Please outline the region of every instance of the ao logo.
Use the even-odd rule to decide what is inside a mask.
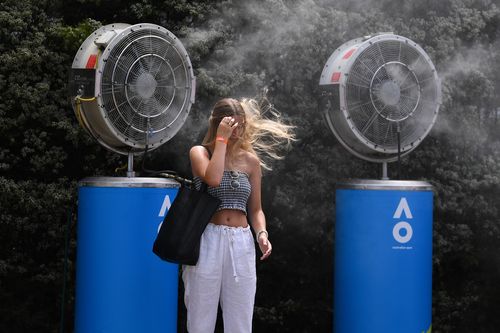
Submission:
[[[163,203],[158,216],[160,217],[164,217],[166,213],[167,210],[170,209],[171,205],[171,201],[169,195],[167,194],[164,199]],[[158,227],[157,231],[159,232],[160,229],[163,222],[161,222]]]
[[[409,223],[405,221],[401,221],[396,224],[393,229],[393,236],[396,241],[400,243],[406,243],[410,241],[412,237],[413,233],[412,227]],[[396,210],[393,216],[394,219],[400,219],[403,213],[404,213],[407,219],[411,219],[413,218],[407,201],[405,197],[402,197]],[[405,230],[406,232],[404,236],[401,236],[400,230]]]

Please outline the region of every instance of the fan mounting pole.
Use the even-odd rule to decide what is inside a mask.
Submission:
[[[387,162],[383,162],[382,165],[382,178],[380,179],[385,180],[389,180],[389,178],[387,172],[388,168],[387,166]]]
[[[135,177],[135,172],[133,170],[133,153],[129,152],[128,155],[128,164],[127,177],[132,178],[130,177]]]
[[[398,120],[397,125],[397,152],[398,176],[398,180],[401,180],[401,142],[400,131],[401,133],[400,127],[400,123]]]

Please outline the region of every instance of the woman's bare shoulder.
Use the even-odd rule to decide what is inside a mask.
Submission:
[[[260,173],[260,160],[256,154],[249,152],[245,152],[245,157],[246,163],[250,171],[250,173],[253,173],[257,171]]]
[[[190,155],[191,157],[200,155],[208,157],[209,155],[207,150],[204,146],[200,145],[196,145],[190,148]]]

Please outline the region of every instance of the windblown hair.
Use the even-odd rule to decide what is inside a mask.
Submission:
[[[217,129],[222,119],[227,116],[239,116],[244,119],[244,123],[239,125],[244,129],[229,152],[230,156],[240,148],[253,154],[258,157],[262,167],[268,170],[272,170],[270,166],[266,161],[270,159],[281,159],[284,157],[279,154],[278,150],[283,147],[289,148],[292,141],[295,141],[295,136],[293,132],[294,126],[288,125],[282,122],[280,113],[265,99],[260,103],[254,99],[244,98],[240,100],[229,98],[225,98],[218,101],[213,108],[209,121],[209,127],[202,144],[207,147],[214,148],[217,131]],[[275,119],[270,119],[266,117],[268,113]]]

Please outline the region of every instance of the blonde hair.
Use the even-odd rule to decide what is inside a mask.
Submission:
[[[237,149],[242,149],[255,155],[259,160],[262,167],[268,170],[272,170],[270,166],[267,162],[268,159],[283,159],[278,150],[284,146],[289,149],[292,141],[295,141],[295,136],[293,132],[294,126],[284,124],[279,113],[266,98],[262,98],[260,103],[254,99],[244,98],[240,100],[229,98],[225,98],[218,101],[213,108],[209,121],[209,127],[202,144],[207,147],[214,148],[217,131],[217,129],[222,119],[227,116],[239,116],[243,118],[243,123],[239,125],[243,130],[229,153],[230,157]],[[274,119],[266,118],[269,113]]]

